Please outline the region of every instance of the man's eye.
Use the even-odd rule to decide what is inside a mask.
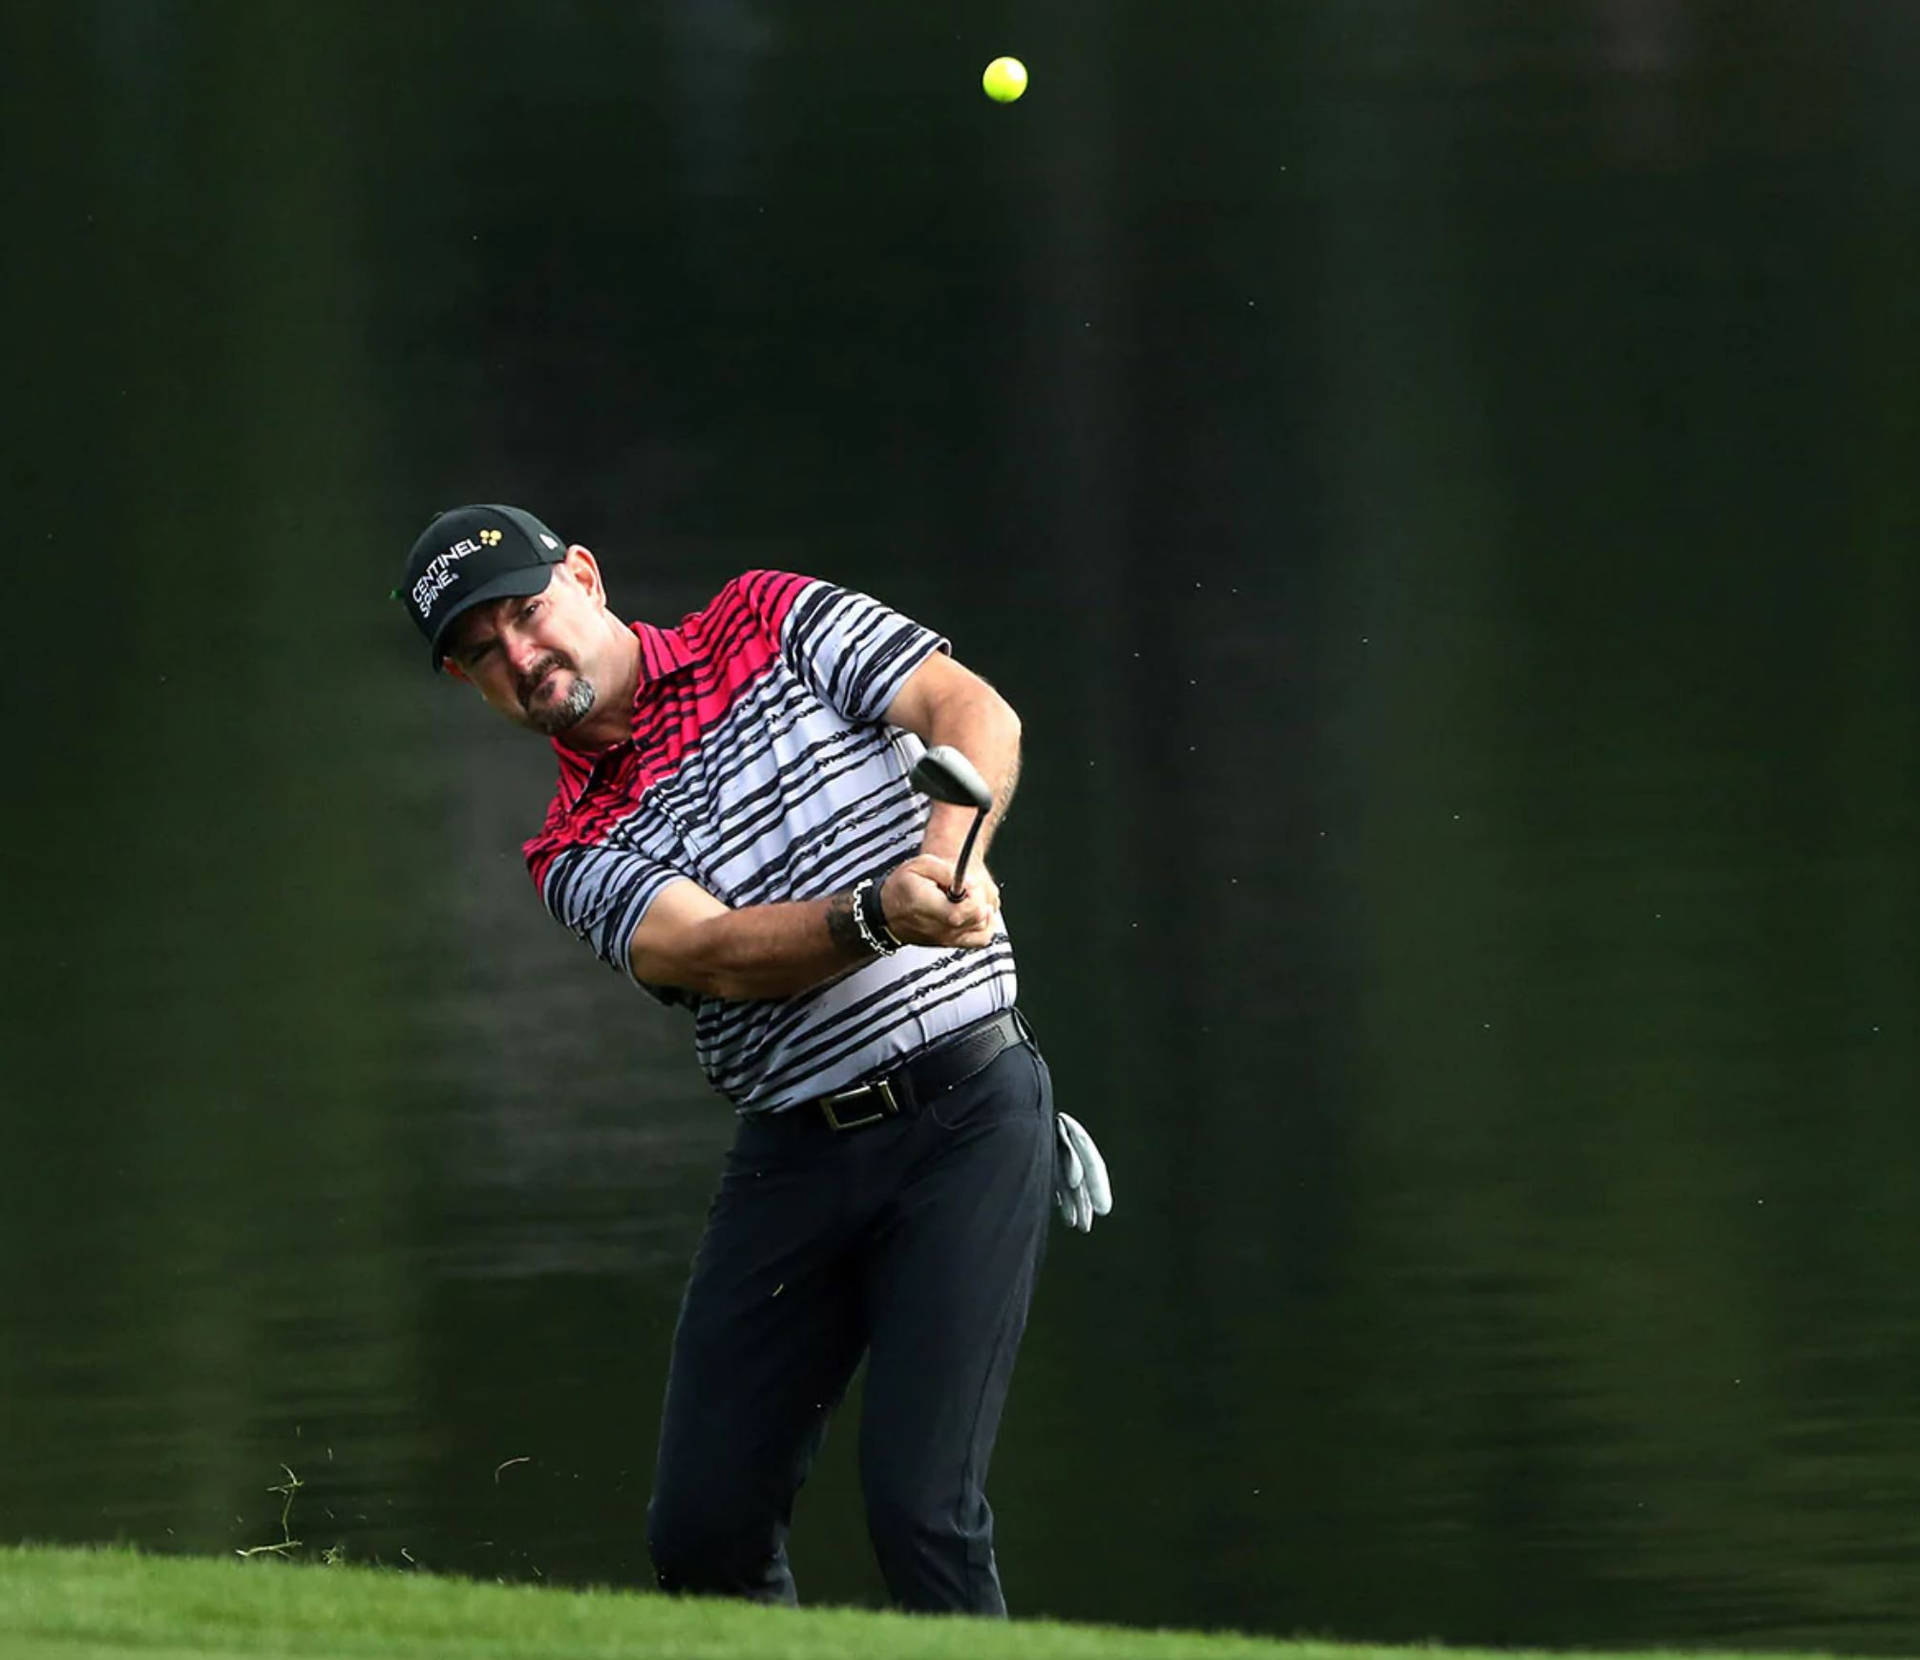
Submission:
[[[520,620],[524,621],[529,618],[539,609],[542,602],[538,598],[527,604],[519,614]]]

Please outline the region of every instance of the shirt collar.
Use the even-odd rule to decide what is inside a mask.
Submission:
[[[647,686],[693,664],[698,657],[681,629],[663,630],[646,623],[637,622],[629,626],[640,642],[640,664],[639,685],[636,691],[636,711],[639,703],[639,695]]]

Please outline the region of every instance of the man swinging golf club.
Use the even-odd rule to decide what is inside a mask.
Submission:
[[[1105,1168],[1085,1131],[1052,1108],[1050,1076],[1015,1001],[1015,963],[984,856],[1018,778],[1020,722],[996,691],[950,658],[944,640],[866,596],[796,575],[749,571],[672,629],[616,618],[595,559],[516,507],[475,504],[438,515],[413,545],[401,591],[433,657],[510,720],[549,736],[558,762],[558,788],[525,857],[547,908],[607,963],[663,1002],[692,1010],[698,1062],[738,1112],[738,1129],[692,1268],[673,1343],[647,1537],[660,1584],[670,1590],[796,1601],[786,1544],[793,1501],[857,1364],[868,1360],[859,1458],[871,1538],[892,1597],[906,1609],[1005,1614],[984,1480],[1043,1247],[1047,1197],[1082,1231],[1110,1205]]]

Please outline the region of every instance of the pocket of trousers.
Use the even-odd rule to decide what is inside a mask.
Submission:
[[[1000,1050],[978,1070],[953,1083],[923,1105],[923,1111],[944,1129],[957,1130],[982,1115],[1016,1117],[1024,1104],[1041,1092],[1037,1062],[1028,1043],[1019,1043]]]

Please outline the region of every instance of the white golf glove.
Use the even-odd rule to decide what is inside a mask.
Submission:
[[[1076,1120],[1063,1112],[1056,1114],[1055,1202],[1065,1223],[1079,1231],[1089,1233],[1094,1217],[1107,1215],[1113,1206],[1107,1166],[1092,1138]]]

